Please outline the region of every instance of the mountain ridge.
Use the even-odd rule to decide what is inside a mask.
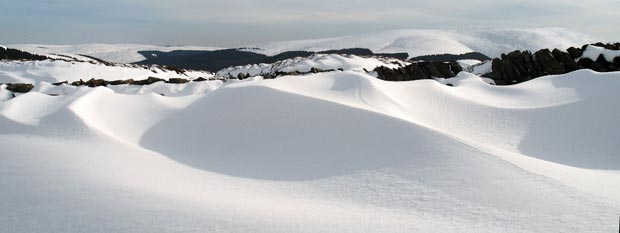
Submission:
[[[410,57],[441,54],[462,54],[472,52],[478,52],[490,57],[498,57],[503,53],[515,50],[536,50],[544,48],[551,48],[566,49],[572,46],[580,46],[584,44],[605,41],[567,28],[555,28],[478,28],[439,30],[433,29],[410,29],[394,30],[338,37],[308,40],[286,41],[280,41],[243,46],[239,46],[235,49],[272,56],[289,51],[304,51],[313,52],[354,48],[363,48],[368,49],[375,53],[408,53]],[[163,46],[128,44],[91,44],[69,45],[18,44],[7,46],[43,55],[62,54],[68,55],[82,54],[117,63],[129,63],[138,62],[147,58],[141,55],[137,51],[158,51],[167,52],[175,50],[211,51],[227,48],[190,46]]]

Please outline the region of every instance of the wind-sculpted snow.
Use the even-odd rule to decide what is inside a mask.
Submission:
[[[161,96],[156,92],[124,92],[104,87],[96,88],[40,85],[34,91],[0,102],[0,228],[13,232],[612,232],[617,231],[617,214],[620,207],[620,161],[617,155],[620,111],[616,106],[620,84],[620,73],[573,72],[565,75],[544,77],[511,86],[491,86],[479,77],[464,72],[454,79],[404,82],[384,82],[362,72],[346,71],[283,77],[271,80],[254,79],[232,82],[208,82],[179,97]],[[53,90],[66,90],[59,96],[44,95]]]

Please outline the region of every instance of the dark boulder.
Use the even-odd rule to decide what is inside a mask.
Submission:
[[[200,78],[193,79],[192,82],[201,82],[209,80],[202,77],[198,77]]]
[[[607,60],[603,55],[600,55],[595,62],[596,66],[594,70],[600,72],[611,72],[615,71],[612,63]]]
[[[162,82],[166,80],[154,77],[148,77],[147,79],[143,80],[137,80],[132,83],[134,85],[149,85],[158,82]]]
[[[428,76],[440,78],[448,78],[456,76],[454,72],[453,72],[449,63],[439,62],[418,62],[419,65],[422,69]]]
[[[553,57],[558,61],[559,61],[561,65],[565,67],[566,71],[567,72],[571,72],[576,70],[580,68],[579,67],[575,61],[569,53],[561,51],[555,48],[552,52]]]
[[[408,80],[407,76],[403,73],[402,69],[393,69],[386,67],[383,66],[375,68],[375,72],[377,72],[378,76],[379,79],[387,81],[404,81]]]
[[[452,62],[415,62],[402,68],[392,69],[385,67],[377,67],[374,71],[378,73],[378,78],[387,81],[406,81],[437,78],[449,78],[454,77],[464,69],[456,62]]]
[[[310,69],[310,73],[317,73],[326,72],[318,68],[313,67]]]
[[[127,80],[117,80],[111,81],[110,80],[109,85],[120,85],[131,84],[135,81],[133,79],[129,79]]]
[[[463,67],[457,62],[455,61],[451,61],[449,62],[450,68],[453,74],[457,74],[463,71]]]
[[[84,81],[80,79],[79,81],[75,81],[70,84],[73,86],[80,86],[84,85],[85,82]]]
[[[498,58],[496,58],[491,61],[491,67],[492,65],[491,72],[489,73],[484,75],[484,77],[490,78],[494,80],[495,80],[496,84],[501,85],[503,84],[497,82],[503,82],[504,78],[501,71],[502,71],[502,60]]]
[[[167,83],[178,84],[188,83],[189,81],[188,79],[176,78],[170,78],[167,82]]]
[[[419,80],[425,79],[429,79],[433,78],[427,73],[425,71],[419,63],[413,63],[409,65],[402,68],[402,70],[406,78],[402,81]]]
[[[550,50],[548,49],[538,50],[534,55],[534,56],[539,66],[544,72],[546,74],[551,75],[562,74],[566,73],[566,70],[564,66],[558,61],[554,58]]]
[[[84,85],[88,85],[86,86],[90,87],[106,86],[110,83],[108,81],[101,79],[95,79],[93,78],[89,80],[85,82],[84,81]]]
[[[567,51],[573,59],[577,59],[583,56],[583,50],[573,47],[571,47],[567,49]]]
[[[52,85],[57,86],[63,85],[64,84],[68,84],[68,81],[64,81],[60,82],[52,83]]]
[[[607,43],[597,42],[599,43],[591,44],[595,46],[604,48],[610,50],[619,50],[620,48],[615,44]]]
[[[506,84],[508,84],[516,82],[523,82],[531,79],[530,75],[526,73],[522,73],[522,72],[525,68],[525,63],[519,63],[521,62],[516,60],[510,59],[503,59],[505,60],[501,60],[501,67],[502,65],[501,74],[502,80],[504,80]]]
[[[275,77],[286,76],[298,76],[303,74],[303,73],[296,71],[288,72],[278,71],[276,72],[275,73]],[[249,74],[246,75],[249,77]]]
[[[34,88],[34,86],[33,84],[15,83],[13,84],[7,84],[6,89],[9,91],[17,93],[26,93],[30,91]]]
[[[588,69],[593,69],[593,70],[599,65],[595,64],[595,61],[594,61],[589,58],[581,58],[583,59],[579,59],[577,63],[579,66]]]
[[[237,75],[237,79],[242,80],[249,78],[251,76],[247,73],[240,73]]]

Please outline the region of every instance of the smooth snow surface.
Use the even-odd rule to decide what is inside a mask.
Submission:
[[[616,232],[620,207],[619,107],[620,73],[599,73],[583,70],[564,75],[544,77],[512,86],[491,86],[477,76],[463,72],[456,78],[440,81],[384,82],[362,72],[348,71],[232,82],[207,82],[178,97],[161,96],[146,90],[142,92],[80,87],[54,87],[41,82],[34,91],[0,102],[0,228],[4,232]],[[53,91],[65,91],[56,96],[45,95]],[[158,87],[171,91],[170,85]]]
[[[588,35],[562,28],[514,28],[492,29],[479,29],[443,30],[421,29],[397,30],[332,38],[308,40],[277,42],[247,46],[253,48],[259,48],[250,51],[272,55],[287,51],[319,51],[348,48],[367,48],[377,53],[390,53],[407,52],[412,57],[434,54],[462,54],[470,52],[479,52],[491,57],[498,57],[502,54],[516,50],[529,50],[534,51],[544,48],[551,48],[566,49],[572,46],[580,46],[598,41],[598,39]]]

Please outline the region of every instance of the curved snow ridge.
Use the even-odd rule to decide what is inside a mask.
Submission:
[[[395,83],[378,80],[362,73],[346,72],[335,74],[318,74],[311,77],[288,77],[254,83],[250,82],[227,87],[236,88],[262,86],[276,89],[280,91],[319,99],[397,118],[428,128],[484,151],[488,151],[526,170],[558,180],[570,186],[584,190],[595,190],[596,195],[617,200],[615,194],[620,188],[615,182],[617,175],[596,170],[620,171],[620,159],[614,154],[617,149],[615,141],[620,139],[614,132],[620,129],[613,123],[620,115],[610,100],[620,97],[615,90],[620,84],[617,73],[597,73],[586,69],[565,75],[544,77],[509,87],[487,85],[481,78],[462,72],[458,78],[444,80],[455,86],[450,87],[431,80]],[[602,183],[597,185],[583,181],[582,177],[598,177]],[[581,110],[595,114],[594,122],[583,118]],[[567,175],[566,170],[573,170],[574,176]]]
[[[158,82],[148,85],[132,85],[128,84],[120,85],[109,85],[101,88],[109,89],[119,94],[130,95],[156,94],[164,96],[175,97],[179,97],[197,95],[202,95],[215,90],[226,84],[221,80],[212,81],[190,82],[182,84],[175,84],[162,82]],[[37,92],[55,96],[62,95],[68,95],[83,89],[90,89],[90,87],[84,86],[75,86],[63,84],[61,85],[55,85],[45,82],[41,82],[36,85],[31,92]]]
[[[527,50],[534,51],[545,48],[567,49],[568,47],[597,42],[598,39],[588,35],[562,28],[473,28],[471,29],[449,30],[415,29],[387,31],[324,39],[276,42],[247,46],[261,49],[251,51],[272,55],[287,51],[320,51],[358,47],[371,49],[374,53],[389,53],[408,52],[410,57],[437,54],[461,54],[469,52],[479,52],[492,57],[498,57],[503,53],[518,50]]]
[[[116,139],[131,144],[135,145],[144,132],[153,125],[162,119],[175,112],[185,107],[200,97],[198,96],[192,96],[176,98],[169,98],[153,93],[138,95],[120,95],[107,88],[95,88],[94,90],[72,102],[68,107],[72,111],[84,121],[88,126]]]
[[[31,134],[39,136],[76,138],[89,137],[93,132],[91,127],[79,116],[69,109],[70,105],[84,96],[95,90],[88,88],[83,88],[69,94],[61,96],[52,96],[36,92],[31,92],[23,94],[4,102],[0,102],[0,119],[0,128],[2,132],[9,134]]]
[[[552,203],[579,203],[571,209],[586,203],[609,210],[620,202],[613,194],[618,192],[618,174],[590,172],[594,169],[571,168],[555,161],[531,160],[522,154],[512,160],[503,159],[518,153],[482,147],[478,148],[483,141],[476,143],[458,140],[453,136],[468,137],[461,130],[437,126],[444,123],[442,116],[437,116],[434,124],[410,116],[418,122],[406,121],[374,107],[371,103],[386,98],[385,93],[372,89],[376,87],[362,76],[348,71],[330,76],[297,78],[298,86],[288,78],[243,83],[228,86],[210,94],[154,126],[145,134],[140,143],[143,147],[163,154],[178,162],[206,171],[247,179],[265,181],[285,181],[287,185],[306,182],[316,189],[310,197],[366,205],[405,211],[422,210],[426,213],[450,209],[449,205],[456,204],[460,210],[484,216],[490,212],[497,216],[526,216],[521,210],[530,210],[543,216],[550,210],[540,206]],[[416,92],[432,85],[442,86],[432,82],[418,82],[419,88],[407,88],[412,98],[428,94]],[[571,177],[577,178],[584,174],[596,181],[586,184],[571,181]],[[542,196],[564,196],[572,192],[580,202],[570,198],[550,199]],[[447,203],[440,207],[421,204],[416,198],[427,203]],[[479,132],[485,133],[486,124],[474,124]],[[537,166],[550,168],[553,172],[530,169]],[[454,98],[449,95],[437,94],[434,98]],[[537,229],[541,223],[536,221],[530,227]],[[589,200],[606,200],[594,205]],[[490,142],[492,146],[502,148],[502,144]],[[422,107],[419,111],[439,111]],[[458,116],[445,111],[447,116],[457,118]],[[573,211],[553,208],[551,212],[562,211]],[[504,133],[512,133],[511,129],[504,127]],[[205,121],[187,123],[197,118]],[[484,210],[476,213],[475,206]],[[474,132],[473,139],[481,139]],[[495,190],[491,195],[485,192]],[[602,215],[611,216],[610,212]],[[475,114],[480,117],[486,114]]]
[[[215,77],[235,78],[240,74],[248,74],[251,76],[274,76],[279,73],[291,73],[295,72],[302,73],[307,73],[311,72],[313,68],[325,71],[325,70],[362,71],[366,70],[369,71],[374,70],[376,67],[383,66],[391,68],[398,68],[406,65],[409,63],[396,59],[377,57],[362,57],[354,55],[322,54],[316,54],[309,57],[300,57],[288,59],[270,64],[257,64],[231,67],[221,70],[216,73]]]
[[[46,88],[19,95],[14,98],[0,103],[0,116],[12,121],[11,125],[16,128],[31,127],[39,129],[38,134],[48,134],[50,129],[62,132],[62,126],[70,129],[75,127],[104,134],[121,142],[129,144],[136,145],[139,139],[147,129],[158,121],[183,108],[204,95],[207,90],[200,87],[198,93],[172,93],[179,97],[173,98],[163,96],[151,90],[144,93],[123,94],[116,90],[104,87],[91,88],[87,87],[61,86],[55,86],[48,84]],[[61,88],[63,94],[57,94]],[[52,126],[58,124],[60,129]],[[202,82],[195,85],[204,85]],[[189,92],[192,88],[186,88]]]

